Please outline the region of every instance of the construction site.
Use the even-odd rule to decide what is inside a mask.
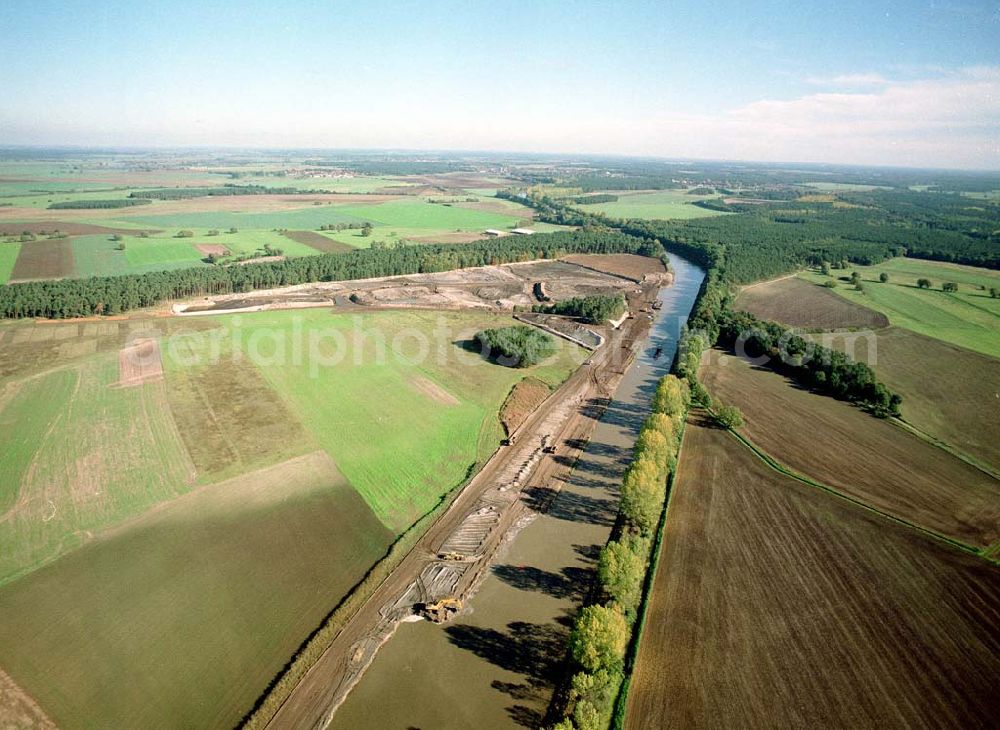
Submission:
[[[304,287],[296,291],[257,293],[252,307],[288,306],[300,296],[336,299],[341,297],[354,306],[425,306],[439,309],[443,300],[454,306],[491,307],[501,309],[526,308],[535,300],[536,283],[543,282],[546,296],[555,299],[618,291],[626,295],[629,312],[617,326],[589,327],[568,319],[552,317],[533,323],[579,342],[593,351],[588,360],[517,427],[435,523],[347,623],[271,718],[269,727],[325,727],[371,665],[378,652],[402,623],[423,620],[446,624],[467,611],[497,557],[533,518],[547,510],[568,480],[621,381],[637,358],[650,361],[663,344],[650,342],[650,329],[661,303],[657,297],[671,278],[662,263],[648,258],[644,275],[626,277],[607,272],[607,256],[592,267],[578,263],[538,262],[408,277]],[[219,311],[232,303],[249,304],[233,297],[215,299],[200,311]]]
[[[646,272],[636,277],[638,265],[630,261],[625,268],[630,275],[616,273],[614,264],[608,271],[562,260],[547,260],[463,269],[444,272],[337,282],[313,283],[243,294],[227,294],[174,304],[171,311],[175,314],[185,316],[309,307],[335,307],[343,309],[366,307],[431,309],[438,310],[475,309],[491,311],[530,311],[532,306],[544,302],[626,291],[638,295],[640,287],[659,287],[669,282],[671,276],[657,259],[646,259]],[[617,256],[601,256],[598,265]],[[628,259],[641,259],[645,257],[621,255]],[[586,256],[573,258],[575,262],[586,260]]]

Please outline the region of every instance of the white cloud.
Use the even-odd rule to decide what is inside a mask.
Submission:
[[[885,77],[877,73],[859,73],[857,74],[847,74],[828,77],[809,77],[806,81],[811,84],[818,86],[823,86],[841,88],[856,88],[865,87],[880,86],[890,83]]]
[[[665,146],[681,144],[690,155],[721,158],[1000,169],[1000,67],[974,67],[939,78],[899,82],[887,81],[880,89],[861,92],[821,92],[790,100],[760,100],[715,116],[663,118],[659,122],[658,144]]]

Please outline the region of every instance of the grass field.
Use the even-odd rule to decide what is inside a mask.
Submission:
[[[124,236],[121,244],[102,234],[71,237],[71,244],[75,274],[80,277],[138,273],[208,265],[204,260],[206,255],[195,247],[200,244],[222,245],[234,254],[254,255],[266,244],[283,251],[286,256],[302,256],[315,255],[319,252],[317,248],[291,239],[275,231],[240,231],[235,234],[224,233],[210,237],[207,230],[197,230],[193,238],[180,239],[164,235],[146,237]],[[123,243],[126,250],[117,249]]]
[[[516,225],[523,216],[512,214],[469,209],[456,205],[449,205],[430,203],[420,197],[411,199],[395,200],[373,206],[338,206],[337,210],[344,214],[367,220],[377,225],[446,231],[463,230],[474,230],[478,231],[488,228],[508,228]]]
[[[0,588],[0,663],[62,727],[233,727],[301,641],[387,547],[391,537],[321,452],[193,492],[149,513],[15,583]]]
[[[789,326],[810,329],[882,328],[890,323],[885,315],[847,300],[816,284],[792,277],[743,287],[734,304],[735,309],[747,311],[761,319],[776,321]]]
[[[829,336],[822,339],[827,346],[847,351],[872,366],[880,380],[903,397],[902,414],[905,420],[919,429],[1000,471],[1000,425],[995,416],[995,405],[1000,393],[1000,360],[900,328],[892,327],[878,332],[871,353],[867,338],[848,335]]]
[[[462,481],[475,463],[491,453],[503,434],[496,414],[514,383],[529,374],[551,385],[564,379],[580,360],[580,351],[572,344],[562,348],[556,362],[519,371],[486,362],[462,349],[457,342],[470,339],[477,330],[511,322],[508,317],[464,313],[387,312],[358,315],[332,315],[324,310],[261,312],[241,317],[247,351],[256,335],[269,348],[269,341],[291,342],[297,327],[307,340],[314,333],[325,333],[315,347],[320,356],[333,363],[340,352],[341,361],[314,372],[310,357],[295,363],[286,344],[285,355],[259,365],[267,381],[279,393],[316,442],[336,460],[340,469],[386,525],[398,533],[430,509],[445,492]],[[420,358],[418,341],[438,328],[442,331],[430,340],[428,357]]]
[[[8,385],[6,391],[0,393],[0,473],[4,474],[0,491],[0,514],[7,514],[16,504],[24,477],[41,442],[53,421],[66,406],[76,383],[75,373],[58,371],[26,383]]]
[[[854,291],[853,287],[843,282],[833,291],[850,301],[883,312],[894,325],[995,357],[1000,357],[1000,299],[990,299],[988,292],[989,287],[1000,287],[1000,273],[984,269],[903,258],[898,258],[870,267],[852,267],[847,271],[859,271],[865,287],[863,292]],[[817,272],[807,272],[801,278],[817,284],[828,279]],[[958,293],[941,292],[942,282],[953,282],[959,285]],[[917,278],[929,278],[934,286],[929,291],[916,287]],[[882,272],[889,274],[890,282],[883,285],[877,280]]]
[[[21,243],[0,243],[0,284],[5,284],[9,279],[14,266],[20,252]]]
[[[1000,540],[1000,482],[965,462],[883,420],[877,419],[846,403],[797,388],[776,372],[750,367],[745,361],[730,357],[719,363],[719,351],[711,351],[701,369],[706,386],[721,402],[741,408],[747,425],[741,431],[766,452],[792,469],[888,513],[980,549]]]
[[[326,224],[370,222],[378,226],[447,231],[459,229],[474,230],[492,227],[510,227],[523,217],[431,203],[424,198],[414,197],[371,205],[345,204],[326,204],[295,209],[263,212],[230,212],[226,211],[177,213],[166,215],[143,215],[129,216],[125,222],[167,229],[226,229],[233,227],[242,230],[269,230],[273,229],[314,230]]]
[[[626,725],[629,730],[700,727],[987,727],[996,719],[996,678],[1000,672],[1000,570],[981,560],[773,471],[724,431],[689,423],[670,504],[658,568],[630,692]]]
[[[666,191],[636,192],[611,191],[620,198],[614,202],[584,205],[579,209],[619,218],[664,219],[689,219],[722,215],[727,214],[691,205],[695,201],[714,198],[719,196],[702,196],[690,195],[684,190],[664,190]]]
[[[4,583],[82,544],[91,533],[115,524],[190,489],[195,475],[171,415],[163,382],[131,388],[111,387],[118,379],[118,353],[97,354],[78,367],[7,386],[15,392],[0,413],[11,443],[4,449],[3,466],[4,484],[13,486],[14,500],[5,488],[6,508],[0,527],[0,583]]]

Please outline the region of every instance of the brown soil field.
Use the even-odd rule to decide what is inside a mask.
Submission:
[[[746,421],[743,433],[768,454],[795,471],[841,491],[873,507],[979,549],[1000,540],[1000,482],[962,460],[884,420],[878,419],[847,403],[806,391],[773,371],[752,367],[744,361],[728,355],[720,362],[719,350],[707,352],[708,363],[701,366],[704,385],[723,403],[739,407]]]
[[[533,220],[535,215],[535,210],[526,207],[520,210],[514,209],[499,200],[493,200],[488,199],[475,202],[458,202],[451,204],[455,207],[471,210],[508,215],[516,215],[525,220]]]
[[[889,325],[889,319],[883,314],[852,303],[818,285],[793,277],[788,277],[745,287],[739,294],[735,302],[736,309],[746,311],[762,319],[773,320],[789,326],[813,329],[865,328],[881,328]]]
[[[22,244],[19,254],[10,277],[10,282],[41,279],[54,279],[74,276],[75,268],[71,241],[67,239],[57,239],[55,240],[35,241]]]
[[[144,338],[136,341],[132,344],[121,349],[119,353],[119,379],[118,386],[123,387],[134,387],[146,383],[163,379],[163,370],[159,347],[157,340],[152,338]]]
[[[291,240],[307,245],[319,251],[326,253],[342,253],[356,250],[352,246],[332,239],[313,231],[285,231],[284,235]]]
[[[402,181],[446,189],[485,188],[496,188],[497,184],[476,173],[455,172],[447,173],[409,176],[401,178]]]
[[[501,408],[499,416],[505,431],[508,435],[517,429],[538,406],[550,395],[551,391],[546,383],[531,377],[525,377],[514,386]]]
[[[692,423],[688,425],[629,698],[625,727],[634,730],[699,727],[814,727],[881,728],[986,727],[995,726],[1000,654],[1000,570],[985,561],[773,471],[726,432]]]
[[[228,255],[229,251],[226,246],[219,244],[211,244],[203,243],[201,244],[195,244],[195,248],[200,252],[206,255],[214,254],[218,256],[223,256]]]
[[[904,419],[915,427],[1000,471],[1000,424],[996,417],[996,404],[1000,403],[1000,360],[900,328],[891,327],[878,333],[872,347],[866,337],[850,334],[828,334],[811,337],[830,347],[851,353],[855,358],[872,366],[880,380],[903,397],[902,412]]]
[[[51,234],[55,232],[64,233],[70,236],[96,234],[112,234],[133,235],[137,234],[138,230],[117,228],[84,223],[48,219],[15,223],[0,222],[0,236],[19,235],[26,231],[39,235]],[[63,211],[63,213],[74,213],[77,211]],[[150,228],[151,233],[158,232]],[[48,211],[50,218],[53,211]]]
[[[576,254],[564,257],[562,260],[575,264],[637,281],[641,281],[646,275],[664,274],[666,270],[661,261],[654,258],[629,254],[596,255],[592,254]]]

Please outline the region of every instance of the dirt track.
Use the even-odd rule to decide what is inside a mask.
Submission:
[[[347,625],[305,677],[268,725],[274,728],[323,727],[402,620],[412,615],[413,603],[454,595],[463,599],[476,590],[505,538],[530,507],[519,496],[530,480],[533,484],[559,484],[556,473],[570,469],[594,426],[594,404],[607,401],[649,328],[649,319],[642,315],[628,322],[574,374],[517,430],[515,445],[499,450]],[[641,309],[656,296],[657,287],[651,284],[639,295],[633,294],[633,310]],[[556,495],[552,490],[536,487],[532,497],[535,509]],[[558,446],[553,456],[541,453],[544,438]],[[437,559],[444,551],[463,555],[462,561]]]

